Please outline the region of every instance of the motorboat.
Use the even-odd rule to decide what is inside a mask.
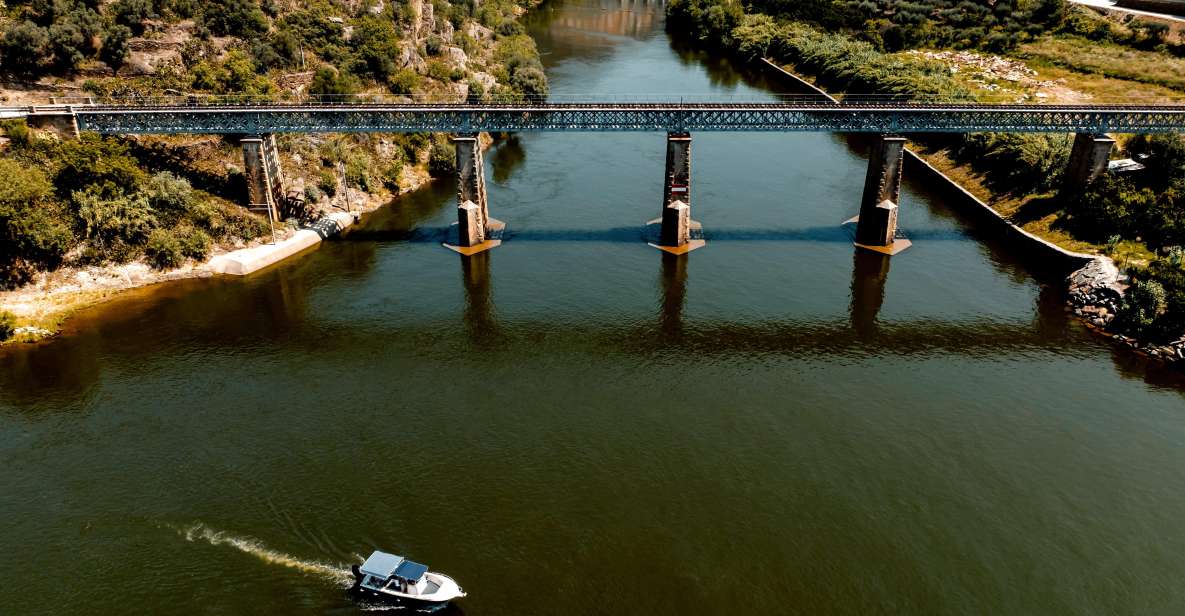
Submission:
[[[352,570],[355,580],[353,590],[362,596],[413,605],[431,607],[442,607],[450,601],[467,595],[453,579],[445,575],[429,571],[427,566],[390,553],[375,551],[360,565],[353,565]]]

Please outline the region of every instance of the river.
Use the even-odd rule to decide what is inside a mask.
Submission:
[[[1064,314],[1058,274],[1010,256],[1009,250],[907,177],[900,217],[914,247],[890,260],[855,252],[841,222],[855,214],[866,170],[860,142],[829,134],[693,134],[693,216],[703,222],[709,245],[679,260],[641,243],[641,223],[658,216],[665,135],[623,133],[521,134],[486,153],[491,214],[509,223],[507,243],[468,262],[438,245],[441,232],[454,218],[454,187],[440,182],[375,213],[346,238],[248,279],[196,280],[133,293],[72,319],[66,336],[0,353],[0,613],[352,613],[359,608],[342,589],[344,568],[375,547],[407,555],[455,577],[469,594],[454,610],[469,614],[1004,613],[1181,613],[1185,604],[1185,406],[1179,379],[1096,338]],[[588,0],[544,5],[529,18],[556,93],[769,96],[761,78],[672,42],[663,29],[661,4]]]

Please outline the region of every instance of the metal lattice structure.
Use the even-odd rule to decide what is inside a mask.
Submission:
[[[343,132],[603,131],[794,131],[872,133],[959,133],[970,132],[1185,133],[1185,105],[1057,106],[1052,105],[783,103],[754,104],[672,103],[526,104],[516,105],[411,104],[290,104],[210,105],[86,105],[69,107],[81,129],[111,134],[241,134]]]

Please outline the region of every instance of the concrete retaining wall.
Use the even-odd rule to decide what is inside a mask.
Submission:
[[[1066,250],[1011,223],[999,213],[911,150],[905,149],[905,163],[907,177],[925,181],[928,187],[938,190],[947,199],[947,203],[972,216],[976,221],[1002,233],[1009,239],[1015,240],[1018,249],[1028,255],[1069,271],[1076,270],[1095,260],[1098,256]]]
[[[235,251],[212,258],[205,266],[211,272],[230,275],[248,275],[315,247],[324,239],[338,234],[355,222],[354,216],[346,213],[334,213],[322,219],[309,228],[299,230],[291,237],[275,244],[268,244]]]
[[[762,57],[761,61],[769,70],[774,76],[800,89],[806,90],[807,92],[820,95],[832,102],[838,103],[839,101],[823,90],[819,88],[812,83],[793,73],[785,70],[782,67],[768,59]]]
[[[1067,271],[1076,270],[1095,260],[1097,256],[1069,251],[1015,226],[984,202],[927,162],[913,151],[905,149],[905,164],[907,177],[927,181],[928,185],[939,190],[952,206],[970,215],[979,222],[1017,241],[1017,249],[1029,256],[1048,262]],[[840,102],[824,91],[797,75],[785,70],[775,63],[763,57],[762,62],[773,75],[803,89],[825,96],[833,102]]]

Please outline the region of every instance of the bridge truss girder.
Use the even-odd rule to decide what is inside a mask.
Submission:
[[[789,105],[772,104],[735,106],[717,105],[646,106],[626,105],[549,105],[492,107],[459,105],[385,106],[318,105],[304,106],[124,107],[74,108],[80,129],[110,134],[244,134],[338,132],[619,131],[745,131],[895,133],[1034,132],[1123,133],[1185,132],[1185,106],[1074,107],[985,105],[981,106]]]

